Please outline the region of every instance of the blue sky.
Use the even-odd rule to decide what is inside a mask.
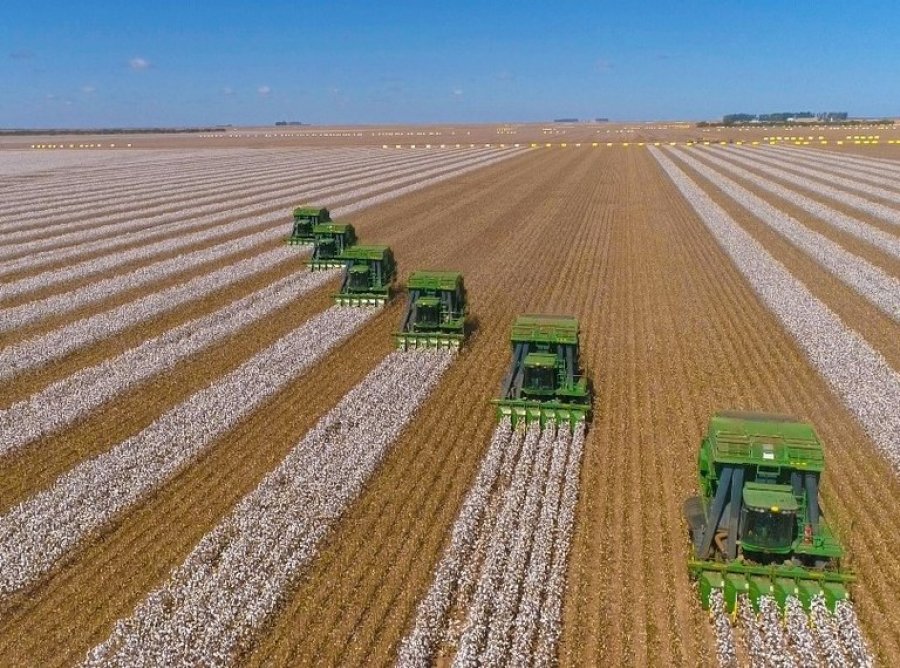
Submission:
[[[272,123],[282,119],[316,123],[372,123],[538,121],[564,116],[620,120],[703,119],[738,111],[846,110],[855,115],[900,115],[900,1],[789,2],[764,0],[691,2],[412,2],[156,1],[133,2],[6,0],[0,19],[0,127],[72,127]]]

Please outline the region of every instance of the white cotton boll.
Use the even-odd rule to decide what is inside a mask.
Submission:
[[[900,241],[897,237],[863,221],[845,214],[797,191],[785,187],[775,181],[760,176],[754,172],[742,168],[716,154],[704,152],[702,156],[704,160],[724,169],[734,175],[747,180],[757,187],[793,204],[813,216],[844,232],[860,239],[893,256],[900,258]]]
[[[337,276],[337,270],[313,273],[301,270],[278,281],[209,315],[188,322],[96,366],[86,368],[5,409],[0,409],[0,456],[5,455],[69,424],[117,395],[157,374],[171,368],[179,361],[202,350],[216,341],[234,333]]]
[[[321,539],[363,488],[405,426],[455,356],[449,351],[393,352],[316,425],[279,465],[199,544],[161,589],[148,596],[127,621],[119,623],[108,640],[88,653],[86,666],[185,665],[200,663],[211,666],[229,666],[248,649],[259,629],[270,619],[304,569],[316,556]]]
[[[57,561],[92,533],[100,529],[186,467],[219,435],[225,432],[262,402],[319,359],[376,313],[377,309],[331,307],[254,356],[233,371],[166,412],[142,431],[94,458],[81,463],[46,489],[18,505],[0,519],[0,598],[30,585],[51,570]]]

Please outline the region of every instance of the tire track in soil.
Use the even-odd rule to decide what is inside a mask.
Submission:
[[[293,447],[303,434],[379,361],[393,345],[390,334],[399,319],[402,304],[395,304],[217,443],[199,461],[139,507],[126,514],[108,532],[74,554],[70,562],[29,593],[0,610],[0,663],[32,665],[60,665],[82,658],[88,649],[106,637],[116,619],[125,615],[187,555],[201,537]],[[398,199],[378,209],[385,221],[383,229],[369,223],[364,212],[352,221],[366,236],[395,245],[402,275],[418,264],[405,260],[406,256],[456,248],[462,258],[488,239],[496,240],[509,233],[486,214],[471,215],[486,209],[491,201],[514,196],[506,191],[539,193],[533,182],[543,185],[553,178],[527,158],[517,157],[506,163]],[[467,231],[456,224],[449,232],[455,244],[421,245],[422,224],[429,238],[442,238],[443,230],[428,231],[435,210],[453,219],[471,218]],[[424,221],[410,227],[403,224],[405,220]],[[57,628],[60,619],[66,619],[65,632]],[[530,174],[531,184],[520,185]]]

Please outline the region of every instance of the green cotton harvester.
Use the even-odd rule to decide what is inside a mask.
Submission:
[[[855,577],[840,565],[844,552],[826,521],[819,504],[819,486],[825,463],[822,445],[811,426],[792,417],[727,410],[713,415],[701,444],[698,461],[700,495],[686,500],[684,510],[694,547],[688,570],[697,579],[703,607],[709,608],[711,591],[721,589],[727,611],[734,611],[738,595],[745,594],[757,610],[760,597],[769,594],[784,608],[788,596],[795,596],[808,610],[814,597],[820,595],[833,612],[836,602],[849,598],[847,586]]]
[[[331,220],[328,208],[305,205],[294,209],[293,214],[293,225],[291,234],[286,240],[289,245],[308,245],[314,243],[315,238],[313,231],[313,227],[318,224],[330,222]]]
[[[313,255],[307,264],[311,271],[319,271],[344,266],[345,262],[340,257],[345,251],[356,243],[357,239],[353,225],[346,223],[329,222],[313,225],[314,243]]]
[[[400,331],[394,334],[398,349],[405,350],[419,348],[459,349],[465,339],[466,333],[467,298],[462,274],[455,272],[437,272],[420,271],[412,273],[407,283],[408,297],[407,305]]]
[[[397,272],[393,254],[390,247],[382,245],[358,245],[348,248],[338,256],[344,267],[340,292],[334,295],[335,304],[346,306],[379,306],[389,302],[393,294],[393,283]]]
[[[589,420],[591,409],[591,392],[587,377],[580,372],[579,351],[579,324],[576,318],[569,316],[522,315],[515,322],[511,333],[512,360],[502,384],[500,398],[494,400],[499,418],[509,417],[513,423],[539,421],[542,426],[549,421],[570,423],[573,427],[579,422]]]

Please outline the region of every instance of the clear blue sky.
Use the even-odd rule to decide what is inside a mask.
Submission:
[[[134,2],[6,0],[0,14],[0,127],[69,127],[272,123],[280,119],[319,123],[370,123],[536,121],[564,116],[634,120],[715,118],[730,111],[846,110],[855,115],[900,115],[900,1],[794,2],[789,0],[594,2],[324,2],[169,0]]]

